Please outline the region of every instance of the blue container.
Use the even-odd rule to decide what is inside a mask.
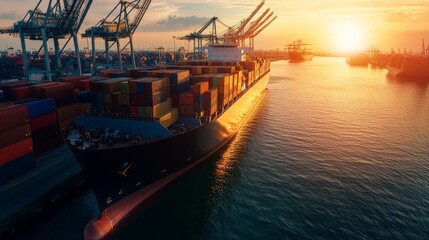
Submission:
[[[8,181],[25,173],[35,167],[36,163],[35,158],[33,153],[26,155],[14,160],[2,165],[0,165],[0,185],[1,185],[7,181]]]
[[[198,95],[199,94],[194,94],[194,109],[196,112],[203,111],[204,107],[204,101],[205,97],[204,94]]]
[[[26,105],[28,108],[29,115],[31,119],[54,112],[55,110],[55,102],[53,99],[49,98],[45,98],[45,99],[36,100],[34,101],[21,103],[21,105]]]
[[[168,96],[166,89],[162,89],[160,92],[160,101],[163,102],[167,100]]]
[[[136,82],[136,89],[137,87],[136,92],[138,94],[144,94],[144,84],[146,83],[142,82]]]

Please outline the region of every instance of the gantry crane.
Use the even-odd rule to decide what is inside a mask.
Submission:
[[[30,67],[30,63],[27,55],[25,39],[42,41],[42,44],[37,54],[43,49],[45,61],[45,75],[48,80],[52,80],[52,74],[49,57],[48,47],[47,43],[49,39],[53,39],[54,43],[55,55],[54,59],[57,71],[61,71],[61,66],[60,55],[73,37],[79,74],[83,74],[82,73],[77,34],[88,12],[93,0],[50,0],[42,4],[43,0],[39,0],[37,6],[32,10],[28,11],[21,21],[19,21],[9,28],[0,29],[0,34],[9,34],[16,37],[19,37],[21,42],[24,65],[26,77],[29,78]],[[63,47],[60,49],[59,39],[67,39]],[[48,6],[44,12],[40,8],[44,5]]]
[[[92,42],[92,52],[93,72],[94,74],[96,67],[95,56],[95,38],[102,38],[105,42],[105,51],[106,63],[109,63],[109,49],[113,47],[116,44],[119,60],[119,65],[122,70],[123,66],[121,54],[129,44],[130,46],[132,61],[132,68],[136,68],[133,40],[133,35],[139,25],[151,2],[151,0],[134,0],[129,2],[124,0],[119,0],[119,2],[107,16],[107,17],[101,20],[94,26],[86,30],[82,36],[84,37],[91,38]],[[121,50],[120,39],[128,38],[128,41]]]
[[[232,43],[236,44],[241,47],[246,47],[246,39],[249,39],[249,44],[248,49],[253,51],[254,45],[254,38],[259,34],[278,17],[276,16],[270,18],[274,15],[274,11],[269,14],[270,10],[269,8],[264,11],[254,22],[250,22],[253,17],[255,16],[265,3],[265,0],[262,0],[256,8],[249,17],[241,21],[232,27],[228,29],[224,32],[220,34],[219,39],[226,43]]]
[[[210,20],[199,27],[193,32],[188,34],[188,35],[181,37],[177,39],[184,40],[193,41],[193,50],[195,54],[197,51],[199,58],[200,56],[201,50],[203,46],[203,40],[207,41],[207,43],[214,43],[218,42],[217,30],[217,26],[216,23],[219,23],[225,27],[229,29],[230,27],[225,24],[216,17],[212,17]],[[211,31],[208,33],[204,34],[204,33],[211,25]]]

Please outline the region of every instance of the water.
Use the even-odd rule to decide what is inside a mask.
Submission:
[[[115,239],[429,239],[429,88],[427,84],[411,81],[401,81],[388,78],[385,70],[348,66],[342,58],[316,58],[311,62],[292,64],[282,61],[272,63],[272,77],[256,114],[243,128],[235,140],[225,149],[195,171],[180,180],[153,205],[118,235]],[[91,192],[87,192],[34,226],[34,232],[20,238],[53,239],[80,239],[82,227],[97,213],[95,200]]]

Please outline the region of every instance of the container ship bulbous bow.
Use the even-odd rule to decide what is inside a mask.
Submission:
[[[95,194],[102,215],[88,224],[85,230],[85,238],[92,239],[102,238],[109,234],[129,216],[132,211],[180,176],[188,171],[230,141],[253,111],[266,87],[270,73],[270,59],[245,60],[241,49],[234,45],[221,44],[209,46],[209,61],[184,63],[167,69],[134,71],[130,74],[136,78],[109,78],[92,82],[91,87],[95,95],[109,96],[109,91],[123,98],[127,104],[116,106],[112,103],[100,103],[100,97],[92,100],[90,114],[77,117],[65,136],[68,145],[75,155],[83,169]],[[143,101],[133,101],[132,98],[141,99]]]

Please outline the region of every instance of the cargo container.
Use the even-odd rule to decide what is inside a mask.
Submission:
[[[172,107],[171,102],[171,98],[168,98],[167,100],[158,104],[151,106],[138,107],[138,116],[142,118],[152,119],[156,119],[161,117],[167,113]]]
[[[82,113],[82,108],[83,104],[81,103],[74,103],[72,104],[71,104],[59,106],[56,109],[58,117],[58,121],[60,122],[66,119],[74,118]]]
[[[29,123],[29,117],[28,106],[12,105],[2,108],[0,108],[0,131],[3,131],[18,127]]]
[[[209,89],[209,83],[207,82],[201,82],[194,84],[192,88],[194,90],[192,90],[194,94],[202,95],[200,94],[202,94]]]
[[[19,87],[10,89],[9,98],[13,100],[18,100],[22,99],[29,98],[31,97],[30,90],[30,86],[25,86],[23,87]]]
[[[2,148],[12,144],[16,143],[25,139],[31,137],[31,129],[29,124],[26,124],[13,128],[1,131],[0,132],[0,148]]]
[[[50,86],[40,88],[40,92],[38,96],[36,97],[41,98],[50,98],[54,99],[56,103],[60,104],[61,103],[69,103],[74,101],[75,99],[75,94],[74,89],[72,84],[68,83],[61,83],[61,84]]]
[[[33,152],[33,141],[30,137],[20,141],[16,143],[0,148],[0,165],[6,164],[6,163],[14,160],[25,155],[29,154]]]
[[[171,126],[173,124],[178,121],[179,117],[179,110],[176,108],[171,108],[166,114],[162,116],[158,119],[157,119],[163,126],[167,128]]]
[[[58,121],[57,120],[57,114],[56,112],[53,112],[40,116],[30,119],[30,123],[31,129],[33,132],[40,129],[47,127],[51,125],[56,125]]]
[[[111,93],[116,92],[121,90],[121,83],[124,82],[131,80],[131,78],[123,77],[119,77],[121,78],[115,78],[103,80],[97,83],[98,84],[102,84],[103,92],[106,93]]]

